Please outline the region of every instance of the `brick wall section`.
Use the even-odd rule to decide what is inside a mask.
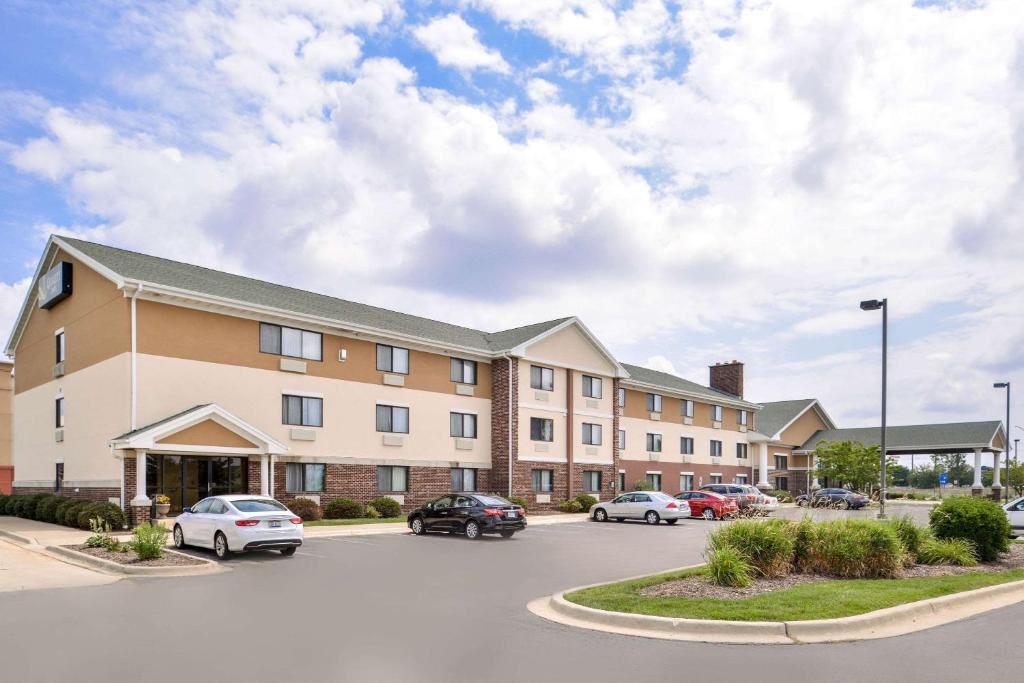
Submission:
[[[261,492],[261,457],[257,456],[248,459],[248,475],[247,473],[248,488],[247,493],[258,496]]]
[[[492,418],[491,431],[492,455],[491,486],[494,492],[508,494],[509,443],[511,438],[513,460],[518,459],[518,359],[495,359],[492,364],[492,399],[491,412]],[[529,492],[531,482],[527,481],[525,488],[517,481],[514,490],[521,493]],[[508,428],[510,412],[512,416],[512,430],[510,436]],[[509,399],[510,392],[512,401],[510,406]]]
[[[120,499],[120,489],[108,487],[79,487],[77,491],[73,488],[65,487],[58,495],[71,499],[92,500],[106,502],[110,499]],[[54,494],[55,490],[53,486],[47,487],[15,487],[12,495]]]
[[[732,361],[725,363],[719,363],[709,367],[710,373],[709,387],[726,392],[742,399],[744,387],[744,364],[737,361]]]

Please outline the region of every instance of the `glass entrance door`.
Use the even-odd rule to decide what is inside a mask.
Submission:
[[[247,458],[220,456],[215,457],[168,455],[147,455],[147,495],[151,498],[158,493],[163,493],[171,499],[171,514],[178,514],[183,507],[189,507],[209,496],[247,492]]]

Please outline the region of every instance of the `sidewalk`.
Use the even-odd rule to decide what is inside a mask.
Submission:
[[[0,516],[0,538],[5,538],[16,542],[42,546],[82,544],[92,533],[68,527],[9,516]]]
[[[98,572],[63,561],[46,551],[46,546],[82,543],[89,533],[54,525],[24,519],[1,516],[0,521],[0,592],[40,589],[100,585],[118,581],[121,577]]]
[[[304,535],[306,539],[346,536],[357,536],[381,534],[394,534],[411,533],[406,523],[399,523],[327,526],[315,526],[305,528]],[[527,515],[527,521],[528,527],[579,522],[586,521],[589,517],[588,513],[560,513],[558,514],[534,515]]]

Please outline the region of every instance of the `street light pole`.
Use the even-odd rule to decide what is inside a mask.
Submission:
[[[878,519],[885,519],[886,473],[886,430],[887,408],[887,297],[880,300],[868,300],[860,302],[860,308],[865,311],[882,309],[882,386],[881,409],[880,466],[880,509]]]
[[[1004,437],[1004,445],[1006,453],[1006,502],[1009,503],[1009,485],[1010,469],[1009,446],[1010,405],[1011,397],[1011,381],[997,382],[993,384],[993,388],[1005,388],[1006,392],[1006,417]],[[994,466],[998,469],[998,455],[995,455],[995,461]]]

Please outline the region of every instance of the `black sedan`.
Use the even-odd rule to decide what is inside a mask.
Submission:
[[[870,501],[866,496],[846,489],[838,488],[824,488],[814,491],[811,496],[803,495],[796,497],[797,506],[824,507],[836,507],[844,509],[858,509],[867,505]]]
[[[411,512],[408,516],[407,523],[414,534],[421,535],[429,531],[445,531],[451,533],[463,533],[468,539],[478,539],[484,534],[499,534],[503,538],[511,538],[515,532],[526,528],[525,512],[523,508],[497,496],[477,494],[453,493],[438,498]]]

